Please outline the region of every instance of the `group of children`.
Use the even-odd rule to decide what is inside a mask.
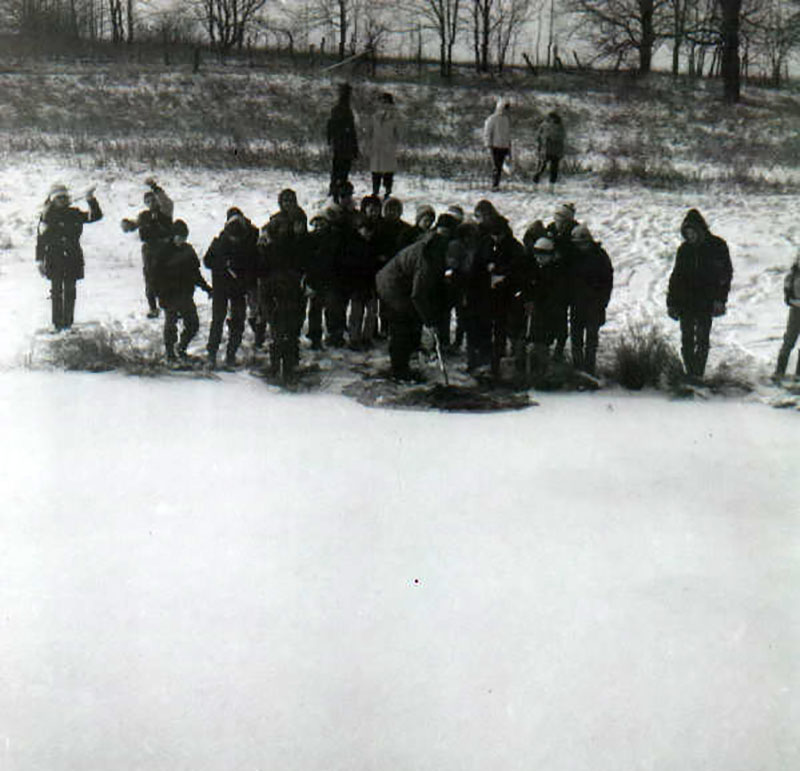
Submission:
[[[596,374],[598,341],[613,286],[613,268],[608,254],[576,216],[574,203],[558,204],[550,224],[536,219],[517,240],[507,219],[485,198],[469,214],[456,205],[437,215],[431,206],[418,206],[413,225],[403,219],[403,204],[398,198],[366,195],[357,205],[350,181],[342,181],[332,203],[309,219],[290,188],[278,194],[278,209],[259,230],[238,207],[229,208],[222,228],[204,254],[203,264],[211,273],[210,285],[203,276],[185,221],[173,219],[173,203],[154,179],[148,179],[144,210],[134,219],[123,219],[123,230],[140,234],[146,293],[151,318],[164,309],[164,340],[168,362],[183,359],[200,326],[193,292],[198,286],[212,297],[212,315],[206,348],[208,366],[214,368],[227,324],[225,366],[233,367],[248,322],[258,349],[268,341],[272,374],[288,381],[296,376],[303,328],[312,349],[347,346],[361,351],[388,337],[392,376],[400,380],[416,377],[409,365],[426,325],[442,355],[466,347],[467,371],[499,377],[501,360],[511,353],[517,375],[530,379],[564,357],[568,338],[573,367],[590,374]],[[703,378],[713,317],[724,314],[732,273],[730,257],[724,240],[712,234],[699,211],[691,209],[681,225],[683,239],[669,283],[668,315],[680,321],[684,364],[688,377]],[[58,330],[72,325],[76,281],[84,275],[79,239],[83,225],[103,217],[92,190],[87,193],[88,213],[70,205],[69,192],[61,185],[52,188],[41,219],[36,251],[41,271],[52,283],[53,324]],[[791,317],[775,374],[781,375],[800,330],[797,265],[786,285]]]

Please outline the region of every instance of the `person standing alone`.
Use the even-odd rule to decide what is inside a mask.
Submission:
[[[353,161],[359,157],[358,142],[354,116],[351,108],[350,101],[352,89],[348,82],[339,85],[339,95],[338,100],[332,109],[326,128],[327,142],[332,154],[332,165],[329,195],[333,197],[335,202],[339,202],[339,192],[343,184],[347,182]]]
[[[492,185],[493,190],[498,190],[504,163],[511,154],[511,132],[509,112],[511,107],[510,102],[503,98],[499,98],[494,112],[485,120],[483,131],[484,145],[490,150],[493,168]]]
[[[73,324],[76,295],[76,282],[84,278],[84,257],[80,242],[84,224],[99,221],[103,216],[92,187],[86,192],[85,197],[89,207],[88,213],[70,205],[71,201],[68,190],[64,185],[56,184],[50,189],[40,220],[36,246],[36,260],[40,274],[51,282],[52,323],[56,331],[70,328]]]
[[[382,182],[385,189],[385,199],[389,198],[392,192],[394,177],[397,167],[397,147],[399,135],[399,127],[392,93],[385,92],[380,95],[378,109],[372,118],[370,144],[370,164],[373,196],[379,196]]]

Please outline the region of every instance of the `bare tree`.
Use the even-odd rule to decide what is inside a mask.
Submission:
[[[438,36],[439,48],[440,74],[444,77],[451,77],[452,71],[453,49],[457,39],[460,28],[459,22],[462,5],[461,0],[405,0],[400,7],[412,18],[423,19],[425,28],[434,30]]]
[[[199,0],[199,7],[200,17],[210,43],[220,54],[224,54],[235,48],[242,49],[246,34],[254,26],[258,13],[265,4],[266,0]]]
[[[592,39],[600,58],[615,59],[618,67],[632,55],[638,55],[638,69],[641,74],[651,71],[653,55],[659,44],[668,34],[668,0],[569,0],[568,4],[571,10],[582,17],[582,25]]]
[[[741,34],[746,54],[743,58],[743,76],[748,76],[745,62],[749,64],[751,56],[775,86],[779,85],[786,70],[790,54],[797,48],[800,41],[800,2],[791,3],[786,0],[746,0],[742,7]]]

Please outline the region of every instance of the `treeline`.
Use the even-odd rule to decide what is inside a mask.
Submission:
[[[0,29],[31,40],[58,43],[107,41],[119,46],[156,42],[163,46],[187,45],[208,48],[220,56],[254,50],[275,49],[343,60],[349,57],[393,57],[422,61],[435,49],[442,77],[453,75],[455,53],[461,58],[470,50],[477,72],[502,72],[509,63],[524,60],[530,69],[603,66],[648,73],[658,50],[668,50],[673,74],[722,76],[726,99],[737,102],[742,78],[768,79],[777,86],[788,77],[788,63],[800,45],[800,0],[545,0],[294,0],[290,4],[269,0],[183,0],[157,7],[145,0],[0,0]]]

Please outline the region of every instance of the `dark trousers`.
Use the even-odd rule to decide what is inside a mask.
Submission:
[[[199,321],[196,306],[193,300],[189,300],[165,308],[164,339],[167,357],[171,358],[174,354],[174,346],[177,341],[180,354],[185,353],[189,344],[196,334],[199,328]],[[177,326],[180,319],[183,323],[183,328],[178,343],[178,335]]]
[[[488,309],[484,312],[480,309],[468,306],[464,309],[463,320],[467,344],[467,369],[471,370],[490,362],[492,358],[492,321]]]
[[[550,169],[549,176],[549,181],[553,184],[557,181],[560,161],[559,156],[545,155],[542,159],[534,176],[534,181],[536,184],[549,165]]]
[[[76,298],[76,279],[67,277],[62,274],[56,274],[51,277],[51,299],[52,323],[57,330],[71,327],[74,319],[74,309]]]
[[[245,291],[227,290],[215,283],[212,298],[212,318],[207,347],[209,354],[216,354],[221,342],[224,324],[230,307],[230,317],[228,321],[228,329],[227,356],[234,357],[241,343],[245,324],[247,305]]]
[[[270,296],[269,301],[272,336],[270,344],[270,363],[273,374],[282,374],[284,378],[292,377],[299,361],[299,336],[302,328],[305,306],[305,298],[299,287],[281,287],[281,291]]]
[[[411,356],[419,347],[421,343],[422,323],[418,315],[414,312],[401,312],[389,310],[389,341],[388,345],[392,372],[395,376],[406,376],[409,372],[409,364]]]
[[[499,186],[504,162],[509,153],[509,148],[492,147],[491,151],[493,167],[493,176],[492,181],[493,187]]]
[[[576,369],[584,371],[593,376],[596,372],[596,359],[599,337],[600,320],[593,314],[583,313],[572,307],[570,315],[570,326],[571,350],[573,365]]]
[[[800,335],[800,307],[790,306],[782,345],[778,355],[778,360],[776,366],[776,374],[781,375],[785,373],[790,355]],[[800,375],[800,355],[798,355],[797,370],[797,374]]]
[[[327,334],[326,343],[334,347],[343,345],[346,326],[346,313],[349,300],[349,294],[343,286],[333,286],[327,291],[325,299],[325,322]]]
[[[710,313],[682,312],[680,319],[680,323],[682,346],[681,351],[685,369],[687,374],[694,377],[702,377],[705,370],[710,344],[710,332],[712,324],[712,317]]]
[[[333,196],[335,201],[339,202],[339,189],[342,183],[348,180],[352,162],[351,158],[334,155],[332,161],[331,177],[329,194]]]
[[[145,293],[150,311],[157,311],[158,307],[157,302],[157,295],[154,288],[153,276],[155,271],[156,253],[156,248],[150,244],[144,244],[142,247],[142,256],[143,272],[145,287]]]
[[[383,181],[387,197],[391,195],[393,184],[393,180],[394,174],[391,172],[372,172],[372,183],[373,195],[378,196],[380,191],[381,184]]]
[[[324,292],[316,292],[308,298],[307,311],[307,338],[315,345],[321,344],[323,333],[323,317],[326,306]]]

